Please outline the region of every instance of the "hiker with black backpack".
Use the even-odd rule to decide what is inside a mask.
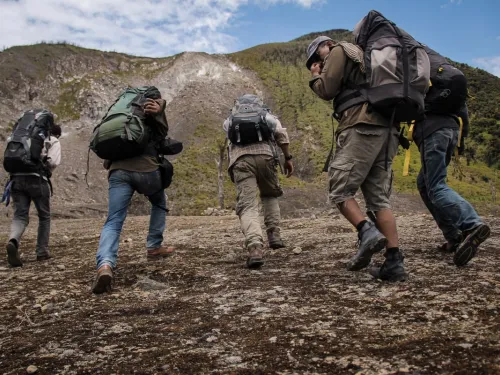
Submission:
[[[11,175],[3,199],[9,202],[9,193],[13,202],[14,213],[8,242],[6,246],[8,263],[13,267],[19,267],[23,265],[19,252],[21,238],[29,222],[29,211],[32,200],[36,208],[39,220],[37,241],[35,250],[37,261],[44,261],[52,258],[49,249],[50,225],[50,200],[52,193],[52,186],[50,180],[53,171],[61,163],[61,149],[59,139],[61,135],[61,127],[54,123],[54,115],[49,111],[42,109],[35,109],[24,113],[14,126],[12,134],[8,139],[3,161],[4,169]]]
[[[93,293],[100,294],[111,290],[113,279],[113,270],[116,266],[121,232],[133,194],[137,192],[146,196],[152,205],[146,247],[147,261],[159,260],[172,254],[174,249],[163,245],[163,235],[166,225],[167,202],[164,190],[170,184],[173,173],[172,165],[162,156],[179,153],[182,149],[182,144],[167,137],[168,125],[165,113],[166,104],[157,88],[152,85],[138,88],[129,88],[122,93],[94,130],[89,148],[105,161],[105,166],[109,171],[108,179],[109,185],[108,215],[102,231],[96,256],[97,275],[92,286]]]
[[[343,215],[358,231],[358,251],[347,264],[347,270],[357,271],[367,267],[373,255],[385,248],[385,260],[382,267],[373,267],[369,272],[375,277],[390,281],[405,281],[408,276],[404,266],[403,253],[399,248],[397,228],[390,201],[393,177],[391,166],[399,145],[399,122],[417,118],[423,115],[423,99],[428,87],[429,75],[429,62],[424,50],[412,37],[375,11],[371,11],[354,29],[356,44],[334,41],[326,36],[317,37],[308,47],[306,66],[311,72],[310,88],[323,100],[333,100],[334,116],[339,121],[334,136],[335,153],[331,152],[325,167],[329,174],[329,197]],[[355,198],[355,194],[361,188],[365,200],[368,217],[363,214]]]
[[[446,184],[447,168],[453,156],[459,157],[460,150],[464,149],[464,139],[468,134],[469,121],[466,100],[468,95],[466,78],[462,72],[451,64],[442,56],[427,46],[424,46],[429,58],[431,67],[431,86],[425,98],[426,119],[417,123],[412,131],[412,137],[420,151],[422,167],[417,179],[417,187],[424,202],[441,230],[446,241],[439,249],[445,252],[454,253],[454,263],[458,266],[464,266],[474,257],[480,244],[490,236],[490,228],[483,222],[469,202]]]
[[[285,172],[288,178],[293,174],[294,168],[289,150],[289,139],[285,128],[283,128],[278,118],[270,113],[269,109],[265,107],[261,98],[251,94],[245,94],[236,99],[230,115],[224,122],[223,127],[229,141],[229,171],[232,181],[236,184],[237,194],[236,212],[239,217],[242,231],[245,237],[245,246],[248,251],[247,267],[253,269],[261,267],[264,263],[263,237],[259,219],[259,208],[257,197],[259,192],[264,213],[264,220],[269,246],[273,249],[284,248],[284,244],[280,232],[280,222],[281,218],[278,198],[284,194],[279,183],[277,168],[280,163],[277,152],[276,145],[280,147],[285,157]]]

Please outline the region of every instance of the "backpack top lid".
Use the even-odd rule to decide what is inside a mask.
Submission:
[[[262,99],[256,95],[252,94],[244,94],[236,99],[233,107],[231,112],[233,116],[234,115],[246,113],[259,113],[265,110],[264,104]]]
[[[27,136],[28,135],[27,131],[32,128],[32,124],[36,124],[37,128],[48,133],[54,124],[54,115],[50,111],[43,109],[32,109],[23,113],[19,119],[16,127],[13,132],[16,135],[20,135],[22,136],[25,132]]]
[[[400,35],[406,45],[408,50],[418,47],[423,47],[414,38],[398,26],[397,28],[395,23],[389,20],[379,12],[375,10],[371,10],[355,27],[353,31],[355,42],[358,45],[364,50],[380,38],[384,38],[393,35]]]
[[[431,80],[438,72],[439,67],[444,64],[451,65],[449,61],[443,56],[441,55],[437,52],[426,45],[422,44],[423,47],[427,54],[429,58],[431,71]],[[457,68],[452,67],[455,69]]]
[[[375,10],[371,10],[364,18],[357,23],[353,31],[355,39],[355,43],[362,47],[364,50],[366,47],[366,45],[370,36],[376,29],[382,25],[389,23],[395,25],[388,20],[379,12]]]

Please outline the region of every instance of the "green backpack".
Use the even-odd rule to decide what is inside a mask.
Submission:
[[[146,123],[146,117],[143,110],[143,106],[147,98],[156,99],[161,98],[161,94],[157,88],[153,86],[146,86],[135,88],[127,88],[110,108],[100,122],[94,129],[90,142],[90,148],[99,158],[112,161],[121,160],[137,156],[143,154],[152,136],[152,130]]]

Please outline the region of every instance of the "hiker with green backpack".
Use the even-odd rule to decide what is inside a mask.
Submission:
[[[424,110],[424,96],[429,86],[429,61],[423,48],[411,36],[388,20],[378,12],[372,11],[359,22],[354,31],[356,44],[345,42],[336,42],[326,36],[317,37],[308,47],[306,66],[311,72],[310,88],[323,100],[333,100],[334,116],[339,122],[334,137],[335,152],[331,152],[325,167],[329,174],[329,197],[343,215],[358,231],[358,251],[347,264],[347,270],[357,271],[368,267],[373,255],[385,249],[385,260],[381,267],[371,267],[370,272],[374,277],[389,281],[405,281],[408,276],[404,266],[404,256],[400,249],[395,218],[391,209],[390,199],[393,176],[391,166],[399,145],[400,122],[422,118]],[[354,196],[361,187],[369,217],[364,216]]]
[[[277,145],[281,148],[285,158],[285,172],[288,178],[293,174],[294,168],[291,155],[288,148],[289,144],[288,134],[281,124],[277,117],[271,114],[269,109],[265,107],[261,98],[252,94],[246,94],[237,98],[229,116],[224,122],[223,127],[229,141],[229,171],[231,179],[236,184],[237,194],[236,212],[239,217],[242,231],[245,237],[245,246],[248,251],[247,267],[251,269],[260,268],[264,263],[264,244],[259,217],[259,208],[257,197],[259,192],[264,213],[264,218],[269,246],[273,249],[284,248],[284,244],[280,232],[280,210],[278,198],[284,194],[279,183],[277,167],[280,163],[277,152]]]
[[[166,198],[164,190],[170,184],[173,173],[172,165],[163,156],[179,153],[183,145],[168,138],[168,124],[165,113],[166,104],[157,88],[153,86],[129,88],[123,92],[94,130],[89,148],[99,157],[105,160],[105,164],[109,171],[109,206],[107,219],[102,230],[96,257],[97,274],[91,290],[97,294],[112,290],[113,270],[116,266],[121,230],[127,215],[127,211],[134,192],[145,195],[151,203],[151,214],[146,246],[147,260],[158,260],[173,254],[173,248],[163,246],[163,234],[166,224]]]
[[[439,249],[445,252],[452,253],[455,266],[464,266],[476,255],[479,245],[490,236],[490,228],[483,222],[469,202],[446,184],[447,168],[453,156],[459,157],[459,150],[464,150],[464,138],[467,137],[469,120],[466,102],[468,95],[467,80],[463,73],[438,53],[427,46],[424,46],[429,58],[431,67],[431,86],[425,100],[426,119],[416,123],[411,132],[412,138],[420,149],[422,167],[417,179],[417,186],[421,197],[441,230],[446,241]]]

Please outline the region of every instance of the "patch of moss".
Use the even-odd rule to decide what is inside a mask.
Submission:
[[[50,107],[50,110],[57,115],[60,120],[78,120],[80,117],[80,109],[78,105],[78,97],[85,89],[90,89],[90,82],[84,78],[79,79],[75,79],[66,82],[60,85],[59,90],[60,93],[56,103]]]

